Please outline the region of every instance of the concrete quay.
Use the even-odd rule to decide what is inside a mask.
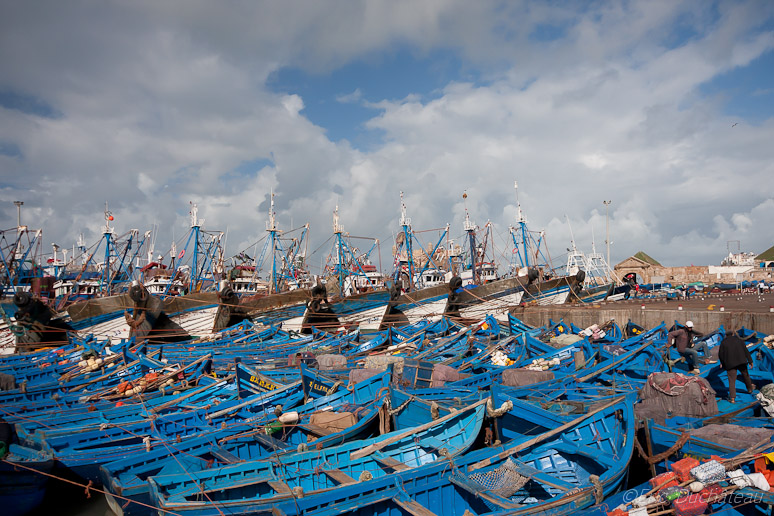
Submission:
[[[742,326],[767,334],[774,334],[774,292],[762,295],[746,293],[730,293],[698,294],[688,299],[632,299],[614,302],[602,302],[590,304],[572,304],[545,306],[528,305],[511,310],[511,313],[529,325],[536,326],[547,324],[550,318],[555,322],[561,319],[582,328],[614,319],[622,328],[629,320],[647,329],[651,328],[663,322],[670,326],[676,321],[683,323],[688,320],[692,320],[697,330],[703,333],[711,331],[722,325],[728,330],[735,330]]]

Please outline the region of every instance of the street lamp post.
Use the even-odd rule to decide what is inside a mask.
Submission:
[[[609,200],[603,202],[606,208],[606,238],[607,254],[607,258],[608,270],[612,270],[610,259],[610,241],[609,218],[609,206],[612,202]]]
[[[14,201],[14,203],[17,208],[17,227],[21,226],[20,218],[20,214],[21,206],[25,203],[22,201]]]

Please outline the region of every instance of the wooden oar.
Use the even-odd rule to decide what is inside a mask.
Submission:
[[[251,397],[244,402],[211,414],[206,416],[207,420],[211,420],[255,403],[258,401]],[[300,380],[290,384],[289,384],[282,388],[264,393],[259,399],[280,393],[288,390],[301,384]]]
[[[558,434],[584,421],[597,413],[607,409],[621,402],[625,397],[621,396],[608,403],[590,411],[583,415],[556,428],[505,450],[493,457],[488,458],[478,462],[468,467],[468,472],[474,471],[481,468],[492,464],[494,460],[501,460]]]
[[[577,379],[580,382],[586,382],[591,378],[609,370],[626,360],[627,360],[641,351],[652,344],[653,340],[647,340],[646,342],[634,350],[623,355],[617,359],[595,371]]]
[[[440,424],[464,412],[468,411],[486,403],[489,398],[485,398],[467,407],[449,414],[433,421],[407,430],[399,433],[381,441],[372,444],[362,449],[354,451],[350,454],[350,460],[354,460],[363,457],[380,450],[386,446],[409,436],[423,431],[427,429]]]
[[[233,378],[233,374],[216,383],[216,384],[201,386],[195,389],[191,389],[185,394],[158,406],[150,409],[150,412],[154,413],[158,413],[180,403],[182,401],[190,397],[215,387],[221,387],[227,384]]]

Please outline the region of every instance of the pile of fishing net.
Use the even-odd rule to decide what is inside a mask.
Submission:
[[[316,357],[318,364],[319,370],[324,371],[328,371],[346,369],[347,367],[347,360],[345,356],[340,354],[323,354]]]
[[[4,373],[0,373],[0,391],[6,391],[16,389],[17,388],[15,377],[9,374]]]
[[[760,390],[756,397],[759,401],[764,411],[770,416],[774,416],[774,384],[765,384]]]
[[[774,430],[766,428],[760,428],[736,425],[737,424],[711,424],[690,431],[691,437],[703,439],[731,449],[746,449],[774,436]]]
[[[544,370],[535,370],[520,368],[509,368],[502,371],[502,384],[508,386],[518,387],[537,383],[549,380],[554,379],[554,374],[552,371]]]
[[[662,424],[666,418],[682,416],[687,417],[706,417],[718,414],[718,410],[715,391],[711,388],[707,380],[699,376],[687,376],[680,373],[673,373],[664,372],[650,374],[644,386],[640,389],[639,394],[640,403],[635,406],[635,414],[638,419],[652,419]]]

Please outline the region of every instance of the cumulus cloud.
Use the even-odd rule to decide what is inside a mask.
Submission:
[[[103,203],[108,200],[118,227],[144,229],[156,222],[163,247],[187,231],[189,200],[197,203],[208,228],[228,230],[228,252],[242,250],[264,237],[268,196],[274,191],[279,224],[287,228],[311,222],[311,250],[330,237],[331,212],[338,201],[341,221],[351,234],[375,236],[387,244],[398,227],[401,190],[416,229],[434,229],[421,237],[430,242],[448,222],[453,236],[460,239],[466,210],[480,227],[492,220],[500,249],[507,249],[507,227],[516,221],[514,180],[519,180],[519,200],[533,229],[545,229],[553,258],[561,262],[572,230],[578,247],[603,249],[607,222],[602,200],[611,200],[609,220],[614,263],[642,249],[665,264],[716,263],[726,254],[726,240],[741,240],[744,250],[762,251],[771,245],[767,231],[774,204],[773,120],[753,122],[723,114],[723,98],[701,94],[701,85],[773,51],[774,37],[763,21],[772,19],[773,7],[766,2],[723,3],[715,13],[702,2],[610,3],[568,7],[536,2],[366,2],[319,3],[231,2],[226,7],[203,1],[108,3],[95,10],[90,2],[6,4],[0,26],[0,89],[0,213],[5,228],[16,223],[12,200],[25,199],[24,219],[64,246],[80,233],[95,241],[101,233]],[[366,150],[354,148],[345,140],[334,142],[305,113],[310,100],[295,92],[274,93],[266,86],[269,75],[288,66],[323,75],[347,64],[394,52],[396,48],[409,48],[420,57],[442,48],[453,53],[476,78],[462,74],[439,90],[368,101],[379,112],[363,125],[380,139]],[[361,88],[355,83],[338,90],[352,92],[332,99],[342,103],[362,102]]]
[[[359,102],[362,98],[362,93],[360,88],[356,88],[355,90],[348,94],[340,95],[336,97],[336,101],[340,103],[355,103]]]

